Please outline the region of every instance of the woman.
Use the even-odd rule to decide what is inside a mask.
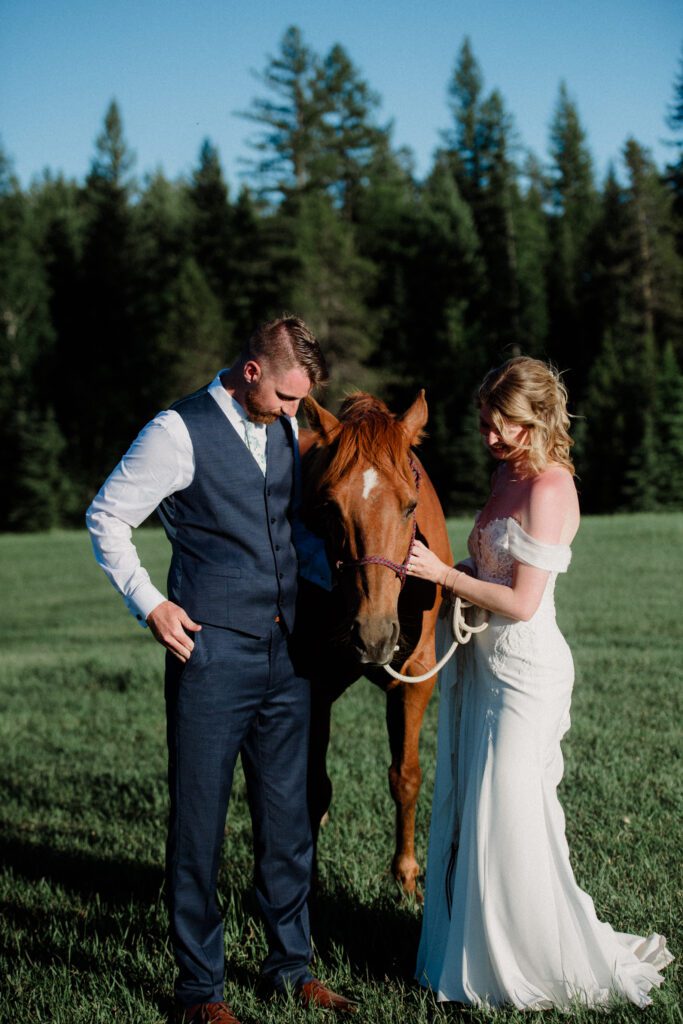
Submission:
[[[591,898],[577,886],[570,865],[562,810],[555,791],[564,770],[559,742],[568,728],[573,672],[571,653],[556,624],[553,593],[557,574],[567,571],[579,520],[565,388],[554,370],[538,360],[520,356],[489,372],[479,391],[480,433],[497,464],[487,505],[478,515],[468,542],[471,558],[452,569],[417,541],[408,567],[411,574],[435,582],[488,612],[488,624],[442,673],[437,764],[427,871],[425,909],[417,970],[418,981],[434,991],[438,999],[493,1006],[508,1003],[523,1009],[605,1004],[617,995],[645,1007],[650,989],[664,980],[657,971],[673,959],[660,935],[643,938],[617,933],[597,919]]]

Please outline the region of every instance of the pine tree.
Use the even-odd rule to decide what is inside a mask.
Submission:
[[[478,237],[471,209],[463,200],[453,176],[448,158],[445,154],[435,165],[422,190],[406,298],[405,348],[397,351],[392,335],[390,357],[398,359],[399,374],[403,379],[402,387],[393,389],[399,406],[405,405],[419,387],[427,387],[430,412],[429,435],[422,449],[431,474],[447,509],[452,510],[462,487],[458,463],[468,431],[474,387],[489,364],[488,348],[482,341],[482,327],[476,316],[484,280],[484,270]],[[477,487],[471,479],[468,486]]]
[[[482,297],[480,316],[492,351],[519,344],[521,331],[517,231],[514,213],[518,201],[517,168],[512,156],[517,144],[513,121],[497,89],[487,97],[483,97],[483,75],[466,38],[460,51],[449,87],[450,106],[454,121],[453,127],[445,136],[448,147],[446,151],[458,189],[472,209],[486,268],[487,287]]]
[[[157,407],[165,408],[180,396],[191,393],[210,381],[221,368],[230,364],[236,352],[223,318],[221,306],[194,259],[190,257],[184,260],[168,289],[166,315],[157,337],[155,346],[158,363],[164,370],[159,375],[156,385],[158,396]]]
[[[305,45],[301,31],[296,26],[290,26],[283,35],[278,54],[269,58],[267,66],[257,78],[268,91],[268,96],[253,99],[250,110],[241,115],[261,127],[260,133],[250,143],[263,156],[249,165],[262,193],[286,198],[306,191],[327,188],[330,179],[325,116],[331,106],[325,90],[325,74],[320,58]]]
[[[0,149],[0,418],[5,417],[13,404],[18,391],[29,388],[36,365],[51,347],[53,334],[49,318],[49,294],[39,251],[39,239],[29,203],[23,194],[6,155]]]
[[[603,350],[590,368],[583,411],[590,423],[590,436],[583,439],[588,465],[585,477],[588,487],[587,506],[603,512],[619,506],[647,509],[661,504],[662,440],[659,355],[668,335],[675,337],[676,311],[680,307],[679,262],[674,252],[671,231],[670,200],[647,153],[630,139],[624,153],[629,182],[622,187],[611,169],[603,190],[601,210],[591,237],[592,274],[585,309],[593,329],[592,341]]]
[[[659,456],[658,461],[657,500],[662,507],[682,510],[683,506],[683,376],[672,345],[665,346],[661,361],[659,374],[657,414],[655,421],[655,433]]]
[[[275,310],[281,313],[281,283],[273,271],[269,254],[277,242],[273,236],[271,220],[249,188],[242,186],[233,209],[233,281],[229,317],[236,346],[240,347],[250,335],[256,324],[265,320]]]
[[[207,140],[201,149],[199,166],[194,173],[189,187],[191,252],[218,302],[224,322],[220,334],[224,342],[228,339],[227,348],[232,356],[252,332],[256,324],[266,318],[281,302],[281,284],[272,274],[271,249],[277,246],[277,231],[273,237],[264,201],[255,200],[251,191],[245,186],[240,190],[235,204],[231,203],[217,152]]]
[[[393,152],[388,136],[376,150],[355,209],[355,237],[359,254],[371,264],[373,271],[366,283],[365,304],[376,332],[376,344],[370,356],[373,378],[382,395],[395,408],[405,407],[415,396],[415,385],[412,375],[415,347],[414,341],[415,267],[421,236],[419,228],[420,202],[409,156],[405,151]]]
[[[189,191],[191,213],[190,228],[193,256],[221,307],[225,318],[229,320],[234,300],[235,285],[233,269],[234,227],[231,204],[217,149],[206,138],[201,147],[198,166],[193,173]]]
[[[377,153],[388,140],[388,129],[377,126],[373,120],[381,101],[361,77],[343,47],[337,44],[333,46],[323,62],[324,79],[323,88],[330,104],[325,116],[325,124],[328,131],[325,146],[330,158],[328,174],[334,201],[347,219],[355,219],[358,204]]]
[[[618,180],[614,166],[610,164],[600,199],[599,211],[588,242],[588,261],[591,267],[591,276],[585,290],[584,300],[586,315],[586,329],[589,351],[598,352],[603,338],[618,325],[628,321],[628,310],[631,298],[630,292],[628,248],[629,215],[626,191]]]
[[[388,132],[373,123],[378,101],[341,46],[335,44],[323,60],[305,45],[300,31],[292,27],[285,33],[278,56],[271,58],[260,79],[271,95],[255,100],[246,116],[263,128],[253,143],[262,156],[253,166],[262,192],[275,198],[271,214],[260,223],[261,251],[268,254],[271,281],[279,282],[279,300],[271,312],[280,312],[283,304],[311,322],[325,348],[332,372],[331,398],[350,387],[369,387],[374,375],[369,367],[378,327],[367,307],[376,282],[375,267],[359,250],[358,238],[364,234],[359,224],[368,208],[365,196],[380,156],[387,154]]]
[[[85,228],[81,189],[74,181],[67,181],[61,176],[53,177],[48,172],[30,190],[29,197],[36,226],[37,252],[43,267],[48,295],[50,321],[54,335],[53,344],[43,353],[34,375],[34,385],[39,404],[43,407],[57,403],[58,409],[63,380],[63,353],[67,351],[77,326],[80,303],[80,276]]]
[[[41,396],[37,383],[41,376],[43,363],[50,360],[54,337],[49,317],[49,292],[40,254],[40,234],[31,205],[22,193],[6,156],[0,151],[0,487],[4,496],[0,513],[0,529],[34,530],[54,525],[59,515],[58,491],[51,486],[60,475],[59,460],[61,449],[59,433],[51,413],[41,409]],[[41,479],[46,481],[45,489],[41,489]]]
[[[622,490],[625,510],[638,512],[653,511],[659,507],[658,498],[658,488],[660,472],[660,465],[655,438],[655,432],[652,413],[646,412],[643,418],[641,438],[629,461]]]
[[[83,505],[138,432],[145,420],[146,402],[139,383],[144,379],[145,361],[144,340],[140,337],[134,225],[130,202],[135,185],[129,173],[134,159],[126,144],[119,109],[113,100],[107,111],[83,194],[86,221],[79,290],[79,317],[72,336],[63,341],[58,417],[68,437],[75,442],[66,451],[74,475],[80,475]]]
[[[366,310],[365,297],[372,283],[374,267],[357,253],[352,225],[340,218],[326,194],[309,194],[281,212],[284,247],[281,255],[289,263],[286,304],[310,324],[322,346],[330,369],[331,381],[327,394],[333,403],[350,390],[371,388],[373,376],[367,366],[373,347],[375,332],[373,323]]]
[[[170,184],[159,172],[148,183],[135,208],[136,245],[140,265],[137,277],[144,300],[145,352],[146,367],[140,385],[147,397],[148,417],[184,394],[189,393],[211,380],[220,368],[229,364],[237,351],[220,299],[210,285],[205,268],[200,267],[193,253],[195,246],[191,228],[196,225],[197,209],[190,191],[184,183]],[[204,252],[208,256],[216,256],[218,246],[211,246],[209,236]],[[207,216],[211,204],[207,201],[203,211]],[[227,195],[218,188],[218,195]]]
[[[61,462],[66,442],[56,422],[53,410],[49,406],[43,413],[28,408],[20,399],[12,410],[5,428],[8,446],[0,460],[5,486],[5,501],[0,522],[0,528],[22,532],[46,530],[62,524],[72,511],[69,486],[64,477]]]
[[[253,100],[251,110],[243,115],[263,128],[251,144],[264,156],[251,164],[262,193],[286,200],[317,192],[325,192],[347,219],[354,219],[357,204],[376,151],[388,137],[388,129],[374,123],[380,100],[362,78],[342,46],[335,44],[324,59],[307,47],[298,28],[290,27],[283,37],[279,54],[271,59],[259,79],[271,95]]]
[[[660,346],[669,341],[673,342],[679,354],[683,356],[683,320],[680,297],[683,293],[683,265],[676,251],[672,199],[662,182],[650,154],[633,139],[628,139],[624,149],[624,160],[628,174],[627,205],[628,218],[627,241],[629,260],[629,286],[632,298],[633,312],[640,326],[641,333],[652,336]]]
[[[445,424],[447,436],[444,440],[446,447],[448,469],[447,490],[442,500],[451,514],[472,513],[484,506],[490,491],[490,480],[492,469],[491,460],[487,456],[479,432],[479,411],[472,396],[459,420],[455,425],[451,422]]]
[[[493,342],[501,348],[507,345],[519,345],[521,338],[520,321],[519,262],[517,226],[514,215],[519,199],[517,180],[518,171],[510,153],[516,146],[516,138],[512,119],[505,107],[501,94],[495,89],[481,106],[481,129],[482,139],[481,160],[483,175],[483,185],[476,198],[474,211],[490,284],[490,301],[487,325]]]
[[[574,432],[575,446],[573,451],[583,512],[596,513],[614,512],[620,505],[625,477],[632,451],[628,436],[628,408],[625,401],[629,370],[624,360],[626,346],[611,332],[606,332],[596,359],[591,366],[582,400],[578,407],[578,418]]]
[[[482,100],[483,78],[480,66],[473,53],[470,41],[467,37],[463,41],[448,89],[449,105],[453,117],[454,127],[444,135],[448,151],[454,155],[456,181],[465,200],[471,200],[482,184],[482,135],[480,112]]]
[[[673,99],[669,107],[666,120],[667,126],[675,136],[671,143],[677,151],[674,161],[667,165],[665,180],[673,196],[673,209],[675,220],[676,240],[678,255],[683,257],[683,48],[682,48],[678,72],[674,85]]]
[[[550,317],[550,355],[560,366],[573,369],[573,389],[578,398],[595,353],[591,350],[585,315],[585,289],[590,278],[589,241],[598,211],[597,195],[594,186],[592,162],[576,105],[570,97],[566,85],[562,82],[551,126],[550,136],[551,170],[549,199],[551,207],[550,230],[550,256],[548,282]]]
[[[546,270],[549,259],[548,225],[544,207],[545,183],[539,163],[532,155],[528,155],[524,171],[528,184],[525,191],[515,191],[512,198],[512,212],[516,242],[516,269],[518,300],[518,341],[520,349],[524,354],[543,358],[546,354],[548,337],[548,304]]]

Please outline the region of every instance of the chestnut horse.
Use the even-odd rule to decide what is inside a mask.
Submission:
[[[405,565],[416,535],[450,565],[451,555],[444,517],[437,495],[412,447],[418,444],[429,414],[423,390],[404,415],[396,418],[381,400],[361,392],[344,401],[338,418],[309,398],[304,404],[311,430],[301,432],[303,494],[302,511],[304,522],[325,539],[330,562],[335,568],[335,585],[330,593],[302,579],[300,584],[295,643],[305,673],[312,681],[312,719],[309,776],[309,799],[315,832],[329,807],[332,789],[326,769],[332,703],[362,675],[386,691],[386,716],[391,757],[389,784],[396,807],[396,844],[392,872],[406,893],[414,892],[419,869],[414,850],[415,809],[421,782],[418,743],[423,714],[434,688],[435,676],[416,684],[395,681],[383,668],[386,663],[407,676],[423,674],[436,664],[434,634],[441,598],[439,587],[415,578],[406,578]]]

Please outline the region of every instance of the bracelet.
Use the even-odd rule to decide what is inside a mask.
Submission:
[[[452,566],[447,572],[444,578],[442,585],[445,588],[449,590],[454,590],[455,584],[457,581],[458,576],[463,574],[462,571],[456,569]],[[454,576],[453,584],[449,587],[448,580],[451,572],[455,572],[455,578]]]

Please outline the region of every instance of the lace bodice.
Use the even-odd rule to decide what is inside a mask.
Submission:
[[[567,570],[571,559],[571,550],[568,545],[543,543],[530,536],[513,517],[496,518],[480,528],[478,515],[474,527],[468,539],[468,550],[477,567],[477,575],[480,580],[511,586],[514,562],[517,561],[549,571],[554,575]]]

